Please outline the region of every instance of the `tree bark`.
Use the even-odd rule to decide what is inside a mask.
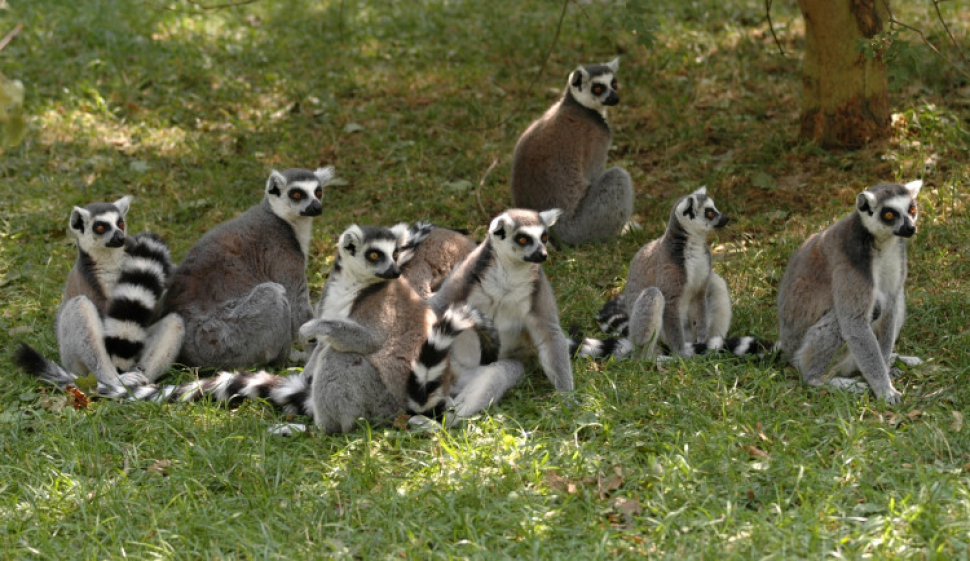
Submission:
[[[803,100],[800,121],[801,137],[814,141],[825,148],[859,148],[873,141],[889,137],[890,131],[890,109],[888,95],[887,68],[879,53],[869,59],[859,50],[860,40],[869,39],[881,32],[889,19],[888,0],[797,0],[805,22],[806,44],[803,67]]]

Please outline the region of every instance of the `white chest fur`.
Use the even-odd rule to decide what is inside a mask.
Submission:
[[[882,306],[889,300],[893,300],[902,288],[903,278],[903,258],[899,240],[894,238],[882,246],[878,245],[874,248],[872,264],[872,275],[875,300],[878,305]]]
[[[309,247],[312,235],[312,217],[300,217],[289,221],[293,229],[294,234],[297,239],[304,257],[305,263],[307,259]]]
[[[517,350],[526,318],[531,311],[532,298],[534,279],[531,266],[508,268],[496,263],[485,272],[478,287],[469,294],[468,302],[490,318],[499,334],[502,357],[507,356]]]
[[[706,239],[696,239],[693,237],[686,241],[683,254],[684,260],[685,282],[684,293],[688,295],[692,295],[705,290],[711,270],[711,266],[709,256]]]
[[[120,277],[122,265],[127,256],[124,250],[119,248],[110,248],[100,251],[92,251],[89,256],[93,262],[93,271],[95,276],[98,280],[105,295],[110,297]]]
[[[352,306],[360,292],[368,284],[361,282],[354,282],[354,280],[342,275],[336,278],[332,284],[328,286],[326,294],[320,314],[320,319],[348,319]]]

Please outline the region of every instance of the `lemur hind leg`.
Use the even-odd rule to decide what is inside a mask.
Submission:
[[[57,315],[56,332],[60,350],[61,362],[65,369],[75,374],[82,375],[89,372],[93,374],[99,383],[112,387],[118,387],[122,385],[118,372],[105,348],[103,326],[100,314],[92,301],[85,296],[77,296],[64,303]]]
[[[841,374],[846,375],[856,370],[855,360],[845,347],[835,310],[830,310],[811,327],[806,332],[799,347],[791,362],[799,371],[804,382],[812,386],[831,385],[837,388],[857,392],[866,392],[869,388],[865,381],[861,379],[836,375]]]
[[[629,319],[629,335],[637,350],[637,358],[646,359],[655,357],[657,344],[662,331],[665,302],[663,295],[657,287],[650,287],[640,292],[631,308]]]
[[[623,227],[629,220],[633,210],[633,190],[632,181],[627,171],[619,167],[614,167],[607,170],[593,181],[582,200],[573,212],[560,218],[554,229],[560,240],[564,243],[571,244],[609,239],[619,233]]]
[[[518,382],[524,372],[524,366],[520,361],[511,359],[503,359],[492,363],[474,368],[471,372],[460,372],[460,379],[468,379],[467,383],[463,384],[461,390],[454,398],[453,418],[450,423],[469,417],[491,405],[499,401],[504,394]]]
[[[180,353],[185,333],[185,328],[183,320],[178,314],[170,313],[148,328],[144,351],[137,365],[149,382],[154,382],[163,375],[177,358]]]
[[[187,314],[185,320],[185,335],[180,356],[183,363],[229,369],[261,364],[279,363],[287,358],[292,342],[291,311],[284,287],[279,283],[268,282],[256,286],[247,295],[208,312],[195,314]]]

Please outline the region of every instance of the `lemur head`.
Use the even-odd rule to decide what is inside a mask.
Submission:
[[[585,107],[600,112],[605,112],[606,107],[615,105],[620,101],[617,92],[618,86],[616,78],[619,62],[619,58],[615,58],[608,63],[586,66],[580,66],[570,74],[568,85],[568,91],[576,101]]]
[[[338,241],[338,254],[334,269],[358,281],[370,284],[400,277],[400,270],[397,264],[399,235],[387,227],[359,226],[354,224],[342,233]]]
[[[267,181],[265,191],[273,213],[280,218],[291,223],[301,218],[319,216],[322,212],[322,201],[323,188],[331,182],[334,176],[334,167],[324,167],[313,171],[298,168],[290,169],[280,172],[273,169]]]
[[[563,212],[559,209],[552,209],[540,212],[522,209],[511,209],[493,219],[489,227],[489,239],[492,246],[498,255],[511,262],[542,263],[547,259],[546,245],[549,239],[548,230],[558,219]]]
[[[716,207],[712,198],[706,195],[706,186],[698,189],[679,200],[674,209],[671,219],[676,221],[690,234],[705,234],[710,231],[724,227],[729,221],[729,217],[721,213]]]
[[[856,207],[865,228],[877,239],[886,239],[892,236],[908,238],[915,234],[918,215],[917,199],[922,183],[921,179],[903,185],[897,184],[879,184],[864,191],[857,196]]]
[[[132,196],[127,195],[112,203],[93,203],[83,208],[74,206],[69,221],[69,232],[77,241],[79,248],[86,253],[122,248],[125,242],[126,230],[125,217],[129,209]]]

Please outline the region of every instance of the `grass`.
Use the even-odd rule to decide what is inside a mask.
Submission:
[[[759,2],[570,3],[555,41],[562,3],[549,1],[490,2],[264,1],[216,11],[185,1],[34,2],[0,4],[0,34],[22,21],[25,29],[0,54],[0,71],[25,83],[31,131],[23,144],[0,155],[0,369],[0,558],[223,557],[607,558],[629,556],[712,558],[871,557],[966,558],[970,553],[970,427],[965,426],[970,343],[967,184],[967,81],[922,48],[908,48],[893,68],[894,139],[857,152],[826,152],[797,140],[802,26],[792,6],[773,6],[773,19],[787,58],[778,54]],[[735,301],[734,331],[774,337],[776,289],[788,257],[806,236],[848,212],[857,192],[877,182],[922,179],[920,231],[910,244],[909,315],[898,349],[933,360],[899,379],[904,401],[892,409],[870,397],[805,387],[792,369],[768,362],[699,360],[659,368],[641,363],[573,362],[578,391],[569,400],[557,395],[536,367],[500,404],[458,428],[434,435],[367,426],[347,435],[276,438],[265,431],[281,417],[265,404],[160,406],[99,401],[84,411],[17,371],[9,359],[11,346],[21,339],[56,357],[52,320],[75,251],[64,234],[70,206],[135,194],[129,225],[163,234],[178,259],[203,232],[257,202],[269,169],[334,164],[343,181],[328,193],[329,206],[316,226],[308,274],[315,299],[328,271],[335,238],[350,222],[379,223],[422,219],[483,233],[488,221],[508,204],[509,157],[518,134],[553,101],[575,64],[607,60],[620,52],[621,102],[610,114],[615,137],[611,160],[629,170],[637,185],[636,218],[645,228],[612,244],[562,249],[546,266],[560,302],[563,321],[593,332],[595,311],[622,282],[635,249],[662,232],[672,200],[704,184],[733,222],[717,239],[717,270],[727,279]],[[897,19],[920,27],[939,45],[947,39],[926,5],[899,5]],[[939,5],[957,38],[965,43],[970,22],[957,3]]]

